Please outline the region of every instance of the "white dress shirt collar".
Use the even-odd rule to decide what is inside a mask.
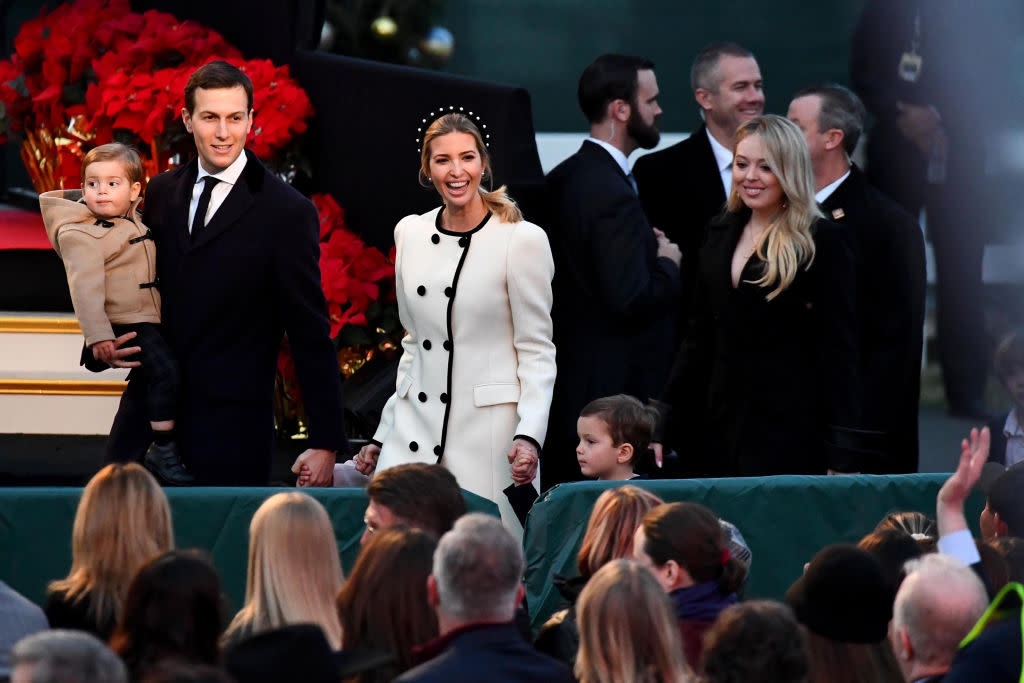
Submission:
[[[630,172],[628,161],[628,157],[620,150],[609,143],[589,136],[585,139],[599,145],[607,151],[621,168],[624,174],[628,176]]]
[[[247,156],[244,150],[235,161],[223,170],[213,174],[206,171],[199,162],[197,178],[192,191],[188,215],[188,226],[191,233],[195,216],[205,183],[204,178],[209,176],[216,178],[220,181],[213,188],[209,196],[209,203],[205,218],[204,225],[209,225],[210,221],[217,212],[237,182],[247,162]]]
[[[724,146],[705,128],[705,132],[710,143],[723,186],[727,199],[731,191],[733,154],[732,151]]]
[[[833,182],[818,191],[815,195],[815,199],[819,204],[825,201],[850,175],[851,171],[847,169],[847,172]]]
[[[247,162],[247,156],[244,149],[232,164],[223,170],[212,174],[206,171],[203,167],[201,163],[198,163],[198,173],[196,183],[203,182],[203,178],[211,175],[224,183],[231,185],[235,184],[240,176]]]

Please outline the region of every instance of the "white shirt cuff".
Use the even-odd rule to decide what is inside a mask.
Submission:
[[[981,558],[971,532],[966,529],[947,534],[939,538],[937,545],[939,553],[951,556],[961,561],[967,566],[980,562]]]

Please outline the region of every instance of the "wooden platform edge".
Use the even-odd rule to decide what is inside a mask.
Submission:
[[[23,379],[0,379],[0,394],[43,395],[102,396],[118,396],[122,394],[126,386],[126,382],[120,381],[59,380]]]
[[[73,317],[45,316],[0,316],[0,333],[61,334],[81,334],[81,329],[77,320]]]

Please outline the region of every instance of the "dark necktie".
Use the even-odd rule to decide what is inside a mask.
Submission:
[[[220,180],[212,176],[206,176],[204,179],[204,187],[199,199],[192,225],[191,234],[192,240],[195,240],[202,231],[206,222],[206,217],[212,194],[212,190]]]
[[[638,194],[638,187],[634,177],[632,173],[627,173],[626,177],[633,189],[635,194]]]

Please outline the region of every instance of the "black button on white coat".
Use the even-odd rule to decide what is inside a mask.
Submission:
[[[426,292],[426,287],[422,285],[421,285],[417,287],[417,293],[421,296],[425,296]]]
[[[434,233],[431,237],[431,242],[436,245],[439,244],[440,240],[440,236]]]
[[[409,445],[409,449],[414,452],[418,451],[419,446],[417,442],[416,441],[412,441]]]
[[[438,445],[434,447],[433,451],[436,456],[440,456],[442,454],[442,450],[440,445]]]
[[[428,351],[432,349],[432,344],[430,340],[428,339],[424,340],[422,344],[424,349]]]

